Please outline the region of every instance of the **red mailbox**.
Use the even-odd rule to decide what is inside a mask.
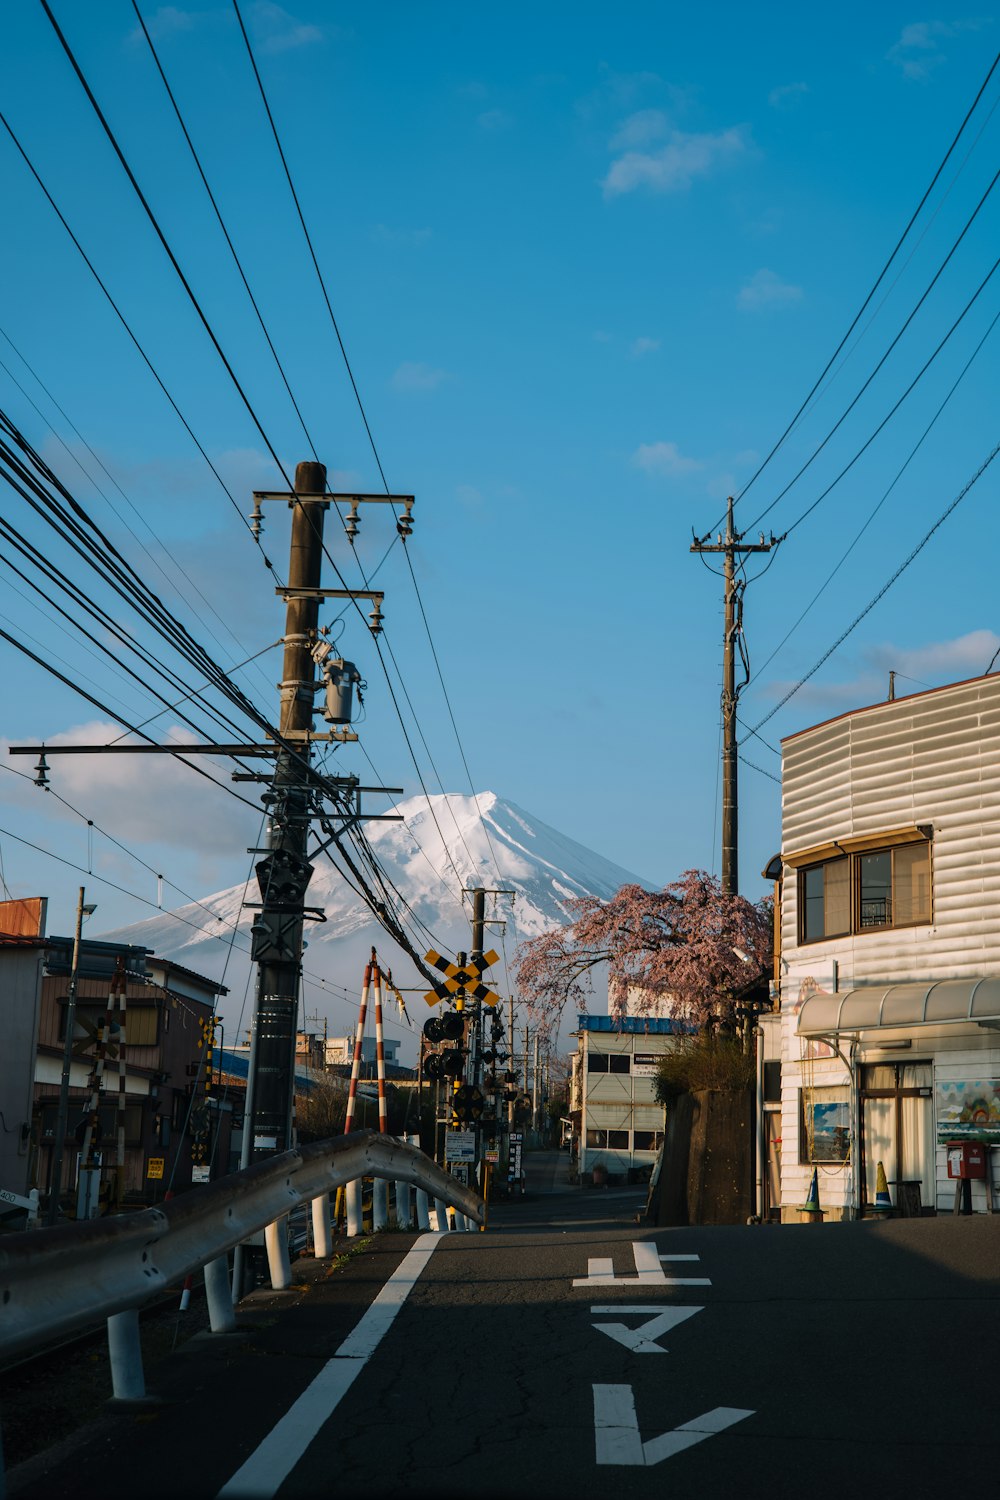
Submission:
[[[982,1143],[965,1140],[949,1142],[947,1146],[948,1173],[949,1179],[986,1179],[986,1148]]]

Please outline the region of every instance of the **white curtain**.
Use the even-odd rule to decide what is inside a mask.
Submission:
[[[866,1197],[869,1204],[875,1201],[877,1168],[879,1161],[883,1164],[887,1179],[896,1179],[896,1156],[894,1136],[895,1098],[867,1098],[863,1101],[865,1153]]]
[[[931,1096],[919,1097],[904,1097],[901,1101],[902,1148],[900,1176],[906,1180],[920,1181],[921,1186],[921,1205],[935,1207],[936,1197],[935,1148]],[[927,1063],[904,1066],[901,1071],[901,1087],[906,1088],[930,1088],[932,1083],[932,1065]]]

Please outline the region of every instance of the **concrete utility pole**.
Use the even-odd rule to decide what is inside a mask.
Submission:
[[[727,528],[725,538],[719,535],[715,544],[707,544],[707,538],[696,539],[689,550],[695,553],[722,553],[724,561],[724,599],[725,615],[723,649],[723,683],[721,700],[723,727],[722,766],[722,827],[721,882],[723,894],[734,895],[738,893],[738,752],[736,728],[736,713],[740,689],[735,684],[735,655],[737,639],[742,631],[742,604],[746,581],[736,579],[736,558],[749,554],[770,552],[779,540],[772,536],[766,543],[761,532],[759,544],[743,544],[741,534],[734,531],[734,501],[730,496],[727,503]]]
[[[325,464],[305,461],[296,467],[294,494],[288,497],[292,519],[279,727],[281,736],[295,746],[294,754],[283,748],[278,752],[272,789],[264,797],[269,813],[267,852],[257,868],[263,906],[255,925],[265,938],[259,948],[255,1032],[250,1082],[251,1160],[290,1149],[295,1047],[303,939],[305,893],[312,871],[307,859],[310,806],[308,772],[316,683],[313,649],[317,641],[324,517],[328,505]]]

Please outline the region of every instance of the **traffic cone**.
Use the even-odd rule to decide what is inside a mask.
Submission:
[[[810,1190],[805,1197],[805,1202],[801,1209],[804,1214],[820,1214],[820,1188],[819,1173],[814,1166],[813,1173],[813,1179],[810,1183]]]
[[[880,1216],[886,1216],[891,1214],[893,1206],[890,1198],[886,1176],[883,1164],[880,1160],[877,1164],[876,1181],[876,1194],[873,1207],[875,1213]]]

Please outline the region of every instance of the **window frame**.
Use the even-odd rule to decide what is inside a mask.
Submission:
[[[799,946],[813,946],[819,943],[835,941],[845,937],[861,937],[933,924],[933,839],[922,840],[927,860],[928,899],[926,913],[913,921],[896,921],[895,914],[897,909],[896,890],[896,851],[901,848],[912,848],[917,840],[889,840],[873,847],[845,851],[796,866],[796,921]],[[805,883],[810,873],[843,860],[848,859],[849,895],[848,899],[849,925],[845,931],[811,938],[806,935]],[[890,857],[889,905],[893,920],[885,923],[861,925],[861,894],[860,861],[864,858],[887,853]]]

